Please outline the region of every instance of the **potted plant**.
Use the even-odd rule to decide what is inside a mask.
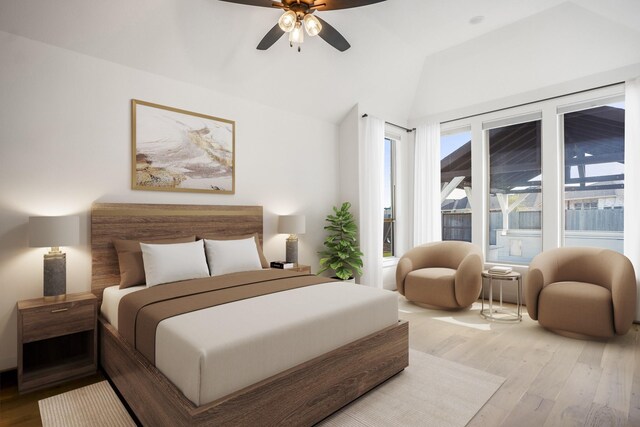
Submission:
[[[326,219],[329,224],[324,227],[329,233],[324,242],[325,250],[320,252],[321,257],[320,262],[321,269],[318,274],[328,270],[333,270],[338,278],[342,280],[348,280],[354,276],[354,273],[362,275],[362,253],[359,249],[357,241],[357,226],[350,210],[351,206],[350,202],[344,202],[340,208],[333,207],[334,214],[329,214]]]

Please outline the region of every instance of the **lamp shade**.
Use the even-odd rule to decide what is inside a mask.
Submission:
[[[57,216],[55,217],[29,217],[29,247],[48,247],[71,246],[79,244],[79,216]]]
[[[278,229],[278,233],[285,234],[301,234],[305,233],[305,215],[285,215],[283,216],[279,216]]]

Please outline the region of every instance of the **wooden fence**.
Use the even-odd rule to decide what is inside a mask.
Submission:
[[[565,229],[571,231],[624,231],[624,209],[611,209],[565,210]],[[456,240],[471,241],[471,213],[454,213],[442,212],[442,240]],[[532,230],[541,229],[542,223],[541,211],[515,211],[510,213],[509,220],[509,229],[515,229]],[[491,211],[489,218],[489,232],[490,245],[496,245],[496,230],[502,228],[502,211]]]

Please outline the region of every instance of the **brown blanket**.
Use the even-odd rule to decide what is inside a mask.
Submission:
[[[140,352],[153,363],[155,363],[155,339],[157,325],[163,320],[178,315],[218,305],[253,297],[326,282],[328,278],[284,270],[271,269],[267,270],[253,271],[159,285],[126,295],[120,301],[118,311],[119,333]]]

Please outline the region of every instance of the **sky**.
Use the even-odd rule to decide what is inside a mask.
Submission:
[[[460,133],[441,135],[441,141],[440,158],[441,160],[471,140],[471,131],[465,131]]]

